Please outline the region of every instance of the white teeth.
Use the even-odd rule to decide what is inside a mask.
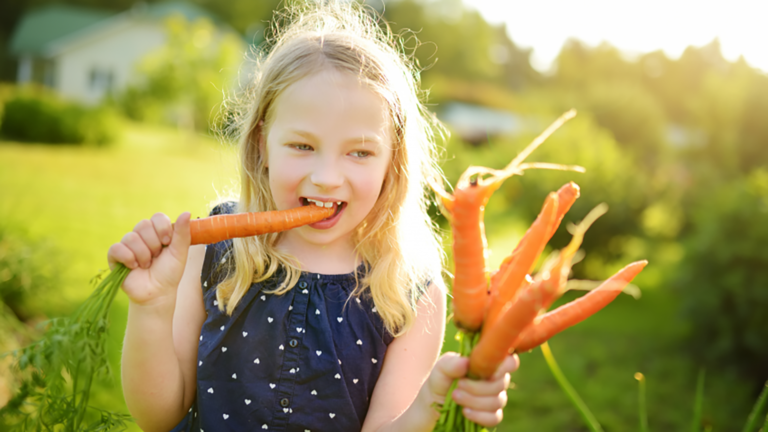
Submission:
[[[328,208],[332,208],[334,203],[334,202],[324,202],[307,198],[308,203],[313,203],[318,206],[321,207]],[[339,202],[336,202],[340,207],[342,203],[343,202],[339,201],[338,201]]]

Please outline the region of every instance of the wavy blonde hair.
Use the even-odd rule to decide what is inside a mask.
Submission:
[[[387,328],[394,335],[400,335],[410,327],[415,318],[416,302],[430,280],[442,287],[441,271],[444,255],[435,227],[427,213],[426,181],[441,174],[436,163],[435,131],[444,131],[438,121],[425,109],[420,99],[419,76],[387,27],[379,27],[375,14],[356,4],[331,1],[319,4],[292,5],[271,25],[275,36],[257,56],[257,66],[239,128],[241,190],[236,212],[270,211],[276,209],[269,185],[269,173],[258,145],[269,127],[275,102],[282,92],[292,84],[325,68],[353,73],[386,103],[394,130],[393,157],[378,200],[369,214],[356,228],[353,237],[356,252],[369,269],[359,281],[353,295],[358,296],[369,290],[375,305]],[[280,233],[233,240],[234,267],[216,289],[219,307],[230,315],[252,283],[267,280],[281,267],[286,270],[285,280],[270,293],[285,294],[297,283],[301,270],[294,256],[278,251],[275,246],[281,237]]]

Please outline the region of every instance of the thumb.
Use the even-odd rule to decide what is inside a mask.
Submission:
[[[430,386],[433,393],[442,396],[446,395],[451,385],[454,380],[466,376],[469,365],[469,358],[461,357],[458,353],[452,352],[447,352],[440,357],[436,363],[430,376]]]
[[[173,233],[171,241],[168,247],[173,255],[182,261],[185,260],[181,258],[185,258],[191,243],[190,224],[191,214],[188,212],[183,212],[177,219],[176,223],[173,224]]]

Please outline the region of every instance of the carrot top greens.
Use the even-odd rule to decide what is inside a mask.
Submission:
[[[13,354],[20,382],[19,390],[4,408],[0,409],[0,429],[14,431],[98,431],[123,430],[131,417],[126,414],[109,412],[89,405],[90,389],[95,379],[111,376],[106,350],[109,308],[130,270],[119,263],[107,276],[102,278],[103,272],[91,281],[97,287],[71,317],[54,319],[44,323],[47,327],[44,336],[33,344],[4,355]]]

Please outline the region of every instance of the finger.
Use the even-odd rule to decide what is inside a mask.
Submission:
[[[513,354],[507,356],[504,360],[499,366],[497,370],[491,378],[491,380],[501,378],[505,375],[516,371],[519,367],[520,362],[519,358],[517,354]]]
[[[181,261],[185,261],[191,242],[190,225],[190,218],[191,216],[189,212],[184,212],[177,218],[176,222],[173,226],[173,232],[171,236],[171,241],[169,248],[174,256]]]
[[[510,379],[509,374],[505,374],[505,376],[496,379],[484,380],[477,380],[465,378],[460,380],[456,388],[466,393],[478,396],[494,396],[506,390]]]
[[[437,361],[429,378],[431,390],[436,394],[441,396],[446,395],[454,379],[465,376],[468,369],[468,359],[460,356],[454,352],[446,352]]]
[[[153,258],[158,256],[162,250],[162,245],[156,231],[153,223],[149,220],[146,219],[141,221],[135,226],[133,231],[137,233],[140,236],[151,252]]]
[[[108,249],[108,261],[110,270],[113,270],[116,263],[121,263],[132,270],[138,267],[138,264],[132,251],[127,246],[122,243],[115,243]]]
[[[460,390],[454,390],[452,396],[456,403],[462,406],[478,411],[494,412],[504,408],[507,402],[507,395],[505,391],[500,392],[490,396],[482,396],[476,395]]]
[[[139,267],[146,269],[151,265],[152,257],[152,253],[139,234],[133,231],[126,234],[121,241],[133,254],[137,262]]]
[[[466,418],[480,425],[488,427],[493,427],[499,424],[503,417],[503,411],[499,409],[493,412],[483,411],[479,411],[464,407],[462,410],[463,413]]]
[[[160,240],[162,245],[166,246],[170,244],[171,242],[173,231],[173,227],[170,218],[166,215],[162,213],[156,213],[150,219],[158,236]]]

